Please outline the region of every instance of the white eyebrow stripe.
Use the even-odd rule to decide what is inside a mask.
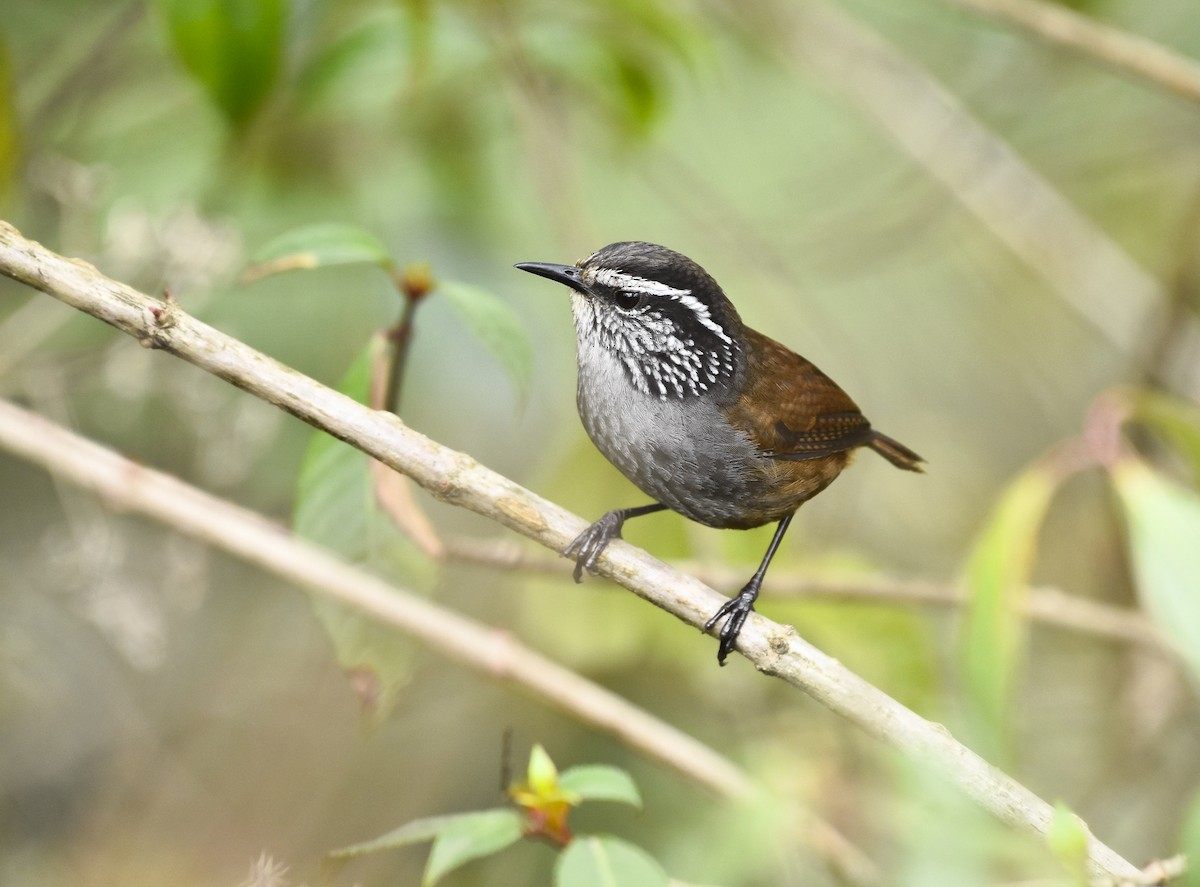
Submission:
[[[660,282],[632,275],[616,269],[603,268],[595,271],[594,278],[600,284],[627,292],[672,298],[676,300],[693,312],[700,323],[729,345],[733,343],[720,325],[713,320],[707,306],[692,295],[690,289],[678,289]]]
[[[595,272],[594,279],[604,285],[625,291],[650,295],[666,296],[677,299],[690,294],[691,290],[676,289],[660,282],[632,275],[619,270],[603,268]]]
[[[721,326],[712,319],[707,306],[699,300],[690,295],[690,291],[682,291],[683,295],[677,297],[680,302],[694,312],[699,322],[711,331],[727,344],[732,344],[732,341]]]

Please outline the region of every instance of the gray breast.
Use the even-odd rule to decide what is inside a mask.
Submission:
[[[691,519],[713,526],[731,526],[744,516],[745,503],[759,495],[764,481],[761,459],[749,437],[729,425],[711,398],[661,398],[636,389],[618,359],[596,342],[580,341],[577,404],[584,427],[597,448],[647,495]]]

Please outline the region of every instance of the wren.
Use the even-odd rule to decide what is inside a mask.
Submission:
[[[850,397],[812,363],[771,338],[745,325],[718,283],[694,261],[665,247],[637,241],[612,243],[575,265],[520,263],[517,268],[569,286],[577,340],[577,408],[585,429],[600,452],[654,501],[651,505],[611,510],[578,536],[563,553],[575,557],[574,579],[580,582],[628,519],[669,508],[707,527],[747,529],[778,521],[776,532],[757,570],[746,585],[705,623],[705,632],[725,618],[719,637],[718,660],[723,666],[757,598],[769,565],[798,507],[827,487],[847,465],[855,448],[867,447],[902,469],[921,472],[922,457],[873,428]]]

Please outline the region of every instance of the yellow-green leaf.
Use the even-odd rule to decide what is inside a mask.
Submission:
[[[372,233],[353,225],[338,223],[319,223],[294,229],[278,236],[259,249],[253,256],[251,266],[242,274],[244,283],[282,272],[350,264],[374,264],[390,272],[395,266],[385,245]]]
[[[11,179],[17,170],[20,141],[16,97],[16,85],[14,81],[13,68],[6,44],[0,39],[0,197],[4,194]]]
[[[1048,845],[1055,856],[1068,872],[1073,884],[1077,887],[1088,887],[1089,838],[1087,830],[1080,818],[1062,803],[1055,805],[1054,813],[1046,837]]]
[[[541,744],[535,744],[531,751],[527,774],[527,783],[530,789],[538,795],[543,797],[547,797],[558,794],[559,784],[557,769],[549,755]]]
[[[1048,463],[1041,462],[1028,469],[1006,488],[971,550],[964,577],[968,601],[961,642],[961,658],[967,691],[984,730],[980,740],[994,743],[991,753],[1001,754],[1007,735],[1012,684],[1023,651],[1023,622],[1021,613],[1037,546],[1037,534],[1059,479]]]
[[[1185,855],[1187,862],[1181,882],[1180,887],[1200,887],[1200,867],[1197,863],[1200,859],[1200,791],[1192,797],[1190,808],[1184,819],[1179,850]]]
[[[1195,677],[1200,678],[1200,494],[1175,484],[1156,473],[1139,460],[1129,458],[1115,465],[1112,475],[1124,509],[1134,577],[1139,598],[1151,617],[1188,663]]]

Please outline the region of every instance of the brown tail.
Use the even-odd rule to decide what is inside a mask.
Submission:
[[[893,439],[876,431],[873,438],[867,445],[894,465],[901,469],[918,472],[924,471],[920,464],[926,461],[913,451]]]

